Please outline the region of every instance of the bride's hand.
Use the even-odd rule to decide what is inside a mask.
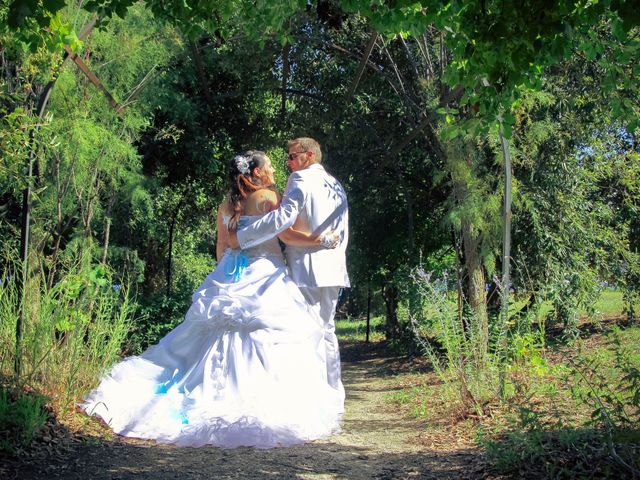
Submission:
[[[319,236],[320,245],[325,248],[330,249],[334,249],[338,246],[340,239],[340,235],[335,231],[330,231],[325,233],[324,233]]]

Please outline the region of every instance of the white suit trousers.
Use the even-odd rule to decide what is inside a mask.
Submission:
[[[324,339],[326,352],[327,372],[328,383],[334,388],[340,391],[344,399],[344,388],[341,381],[341,373],[340,356],[338,342],[335,332],[335,325],[334,318],[341,287],[299,287],[303,295],[311,307],[320,317],[323,321]]]

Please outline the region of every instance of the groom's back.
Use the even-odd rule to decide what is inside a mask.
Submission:
[[[315,164],[305,169],[291,174],[298,176],[304,186],[304,194],[305,198],[303,210],[298,215],[294,228],[316,235],[331,230],[337,232],[340,236],[340,243],[336,249],[324,249],[320,247],[287,247],[287,257],[292,276],[299,286],[348,286],[349,282],[346,267],[346,249],[348,241],[348,204],[345,192],[339,181],[334,177],[326,172],[320,164]]]

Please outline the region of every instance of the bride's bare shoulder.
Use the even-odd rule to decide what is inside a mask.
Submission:
[[[279,193],[277,191],[270,189],[260,189],[251,193],[247,198],[245,208],[245,213],[248,215],[257,215],[266,213],[274,209],[279,205],[280,197]]]

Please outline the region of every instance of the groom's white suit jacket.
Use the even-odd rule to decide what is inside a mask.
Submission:
[[[340,234],[340,241],[336,249],[326,249],[322,247],[297,247],[287,246],[286,251],[287,261],[292,278],[299,287],[349,287],[349,280],[346,265],[346,249],[348,241],[348,206],[345,192],[341,185],[334,177],[327,173],[321,164],[313,164],[305,169],[292,173],[289,179],[279,208],[268,213],[252,224],[238,231],[237,236],[241,248],[249,248],[265,241],[292,226],[297,230],[316,235],[332,230]]]

